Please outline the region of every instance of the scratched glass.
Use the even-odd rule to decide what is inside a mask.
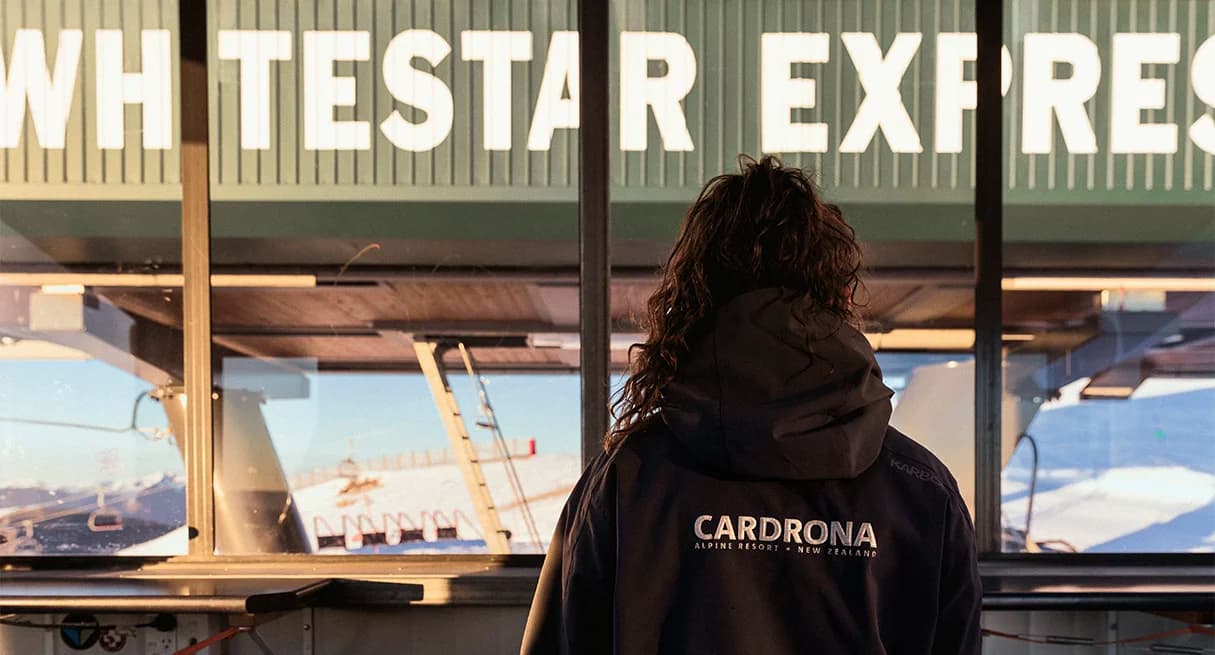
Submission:
[[[425,554],[544,553],[566,495],[581,472],[579,429],[577,246],[577,42],[574,4],[539,0],[499,3],[304,1],[289,6],[255,0],[211,1],[213,272],[221,275],[213,291],[217,548],[220,553]]]
[[[183,432],[183,396],[180,147],[177,95],[177,1],[136,3],[68,3],[0,2],[0,251],[0,558],[83,555],[153,556],[185,553],[185,479],[179,437]]]
[[[1008,18],[1005,98],[1004,313],[1005,351],[1002,451],[1003,550],[1010,552],[1053,553],[1211,552],[1215,547],[1215,235],[1210,228],[1215,217],[1215,6],[1208,2],[1096,3],[1017,0]]]

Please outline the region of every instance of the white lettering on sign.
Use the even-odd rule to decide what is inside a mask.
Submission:
[[[532,151],[546,151],[550,149],[554,130],[560,128],[569,129],[579,127],[579,104],[580,90],[578,33],[573,31],[557,31],[551,37],[546,62],[528,138],[528,149]],[[568,98],[564,95],[568,88]]]
[[[75,85],[83,32],[79,30],[63,30],[59,31],[58,46],[53,72],[48,70],[44,36],[41,30],[17,29],[9,65],[5,66],[4,53],[0,50],[0,148],[14,148],[19,145],[25,118],[25,109],[28,103],[35,134],[41,147],[49,149],[64,149],[67,124]]]
[[[860,83],[866,94],[848,131],[840,144],[840,152],[864,152],[878,130],[882,131],[893,152],[917,153],[923,151],[919,136],[902,100],[899,85],[921,42],[921,33],[898,33],[885,57],[873,33],[841,33],[841,38],[855,66]]]
[[[1209,107],[1215,108],[1215,35],[1205,41],[1197,50],[1191,63],[1191,84],[1196,96]],[[1207,153],[1215,154],[1215,119],[1208,113],[1204,113],[1189,127],[1189,134],[1192,141]]]
[[[484,149],[506,151],[511,150],[512,108],[512,62],[530,61],[532,57],[532,33],[525,31],[463,31],[461,35],[462,58],[467,61],[478,61],[482,63],[482,116]]]
[[[696,517],[693,522],[693,532],[698,541],[735,542],[781,542],[788,544],[823,545],[876,549],[878,545],[873,525],[869,522],[826,520],[818,519],[806,520],[790,517],[781,518],[764,516],[758,517],[747,515],[720,515],[704,514]],[[733,546],[723,542],[720,548],[696,548],[696,550],[735,550]],[[793,548],[786,548],[783,552],[793,552]],[[759,528],[758,535],[755,528],[758,524]]]
[[[451,43],[436,31],[412,28],[395,34],[380,53],[373,53],[369,31],[303,31],[300,62],[276,67],[276,63],[296,60],[291,30],[217,30],[217,59],[238,69],[240,149],[273,149],[275,75],[300,75],[302,128],[298,137],[306,150],[366,150],[372,147],[372,119],[385,139],[400,151],[427,152],[447,140],[455,126],[453,91],[438,69],[454,55]],[[1095,153],[1099,148],[1093,121],[1108,110],[1107,149],[1113,153],[1175,154],[1186,136],[1203,152],[1215,153],[1215,37],[1209,37],[1192,53],[1188,73],[1189,88],[1201,103],[1188,126],[1161,119],[1160,111],[1180,94],[1168,86],[1170,68],[1182,64],[1182,39],[1179,33],[1116,33],[1111,38],[1108,80],[1102,80],[1102,54],[1092,39],[1080,33],[1025,33],[1019,110],[1015,110],[1023,154],[1049,154],[1055,147],[1055,124],[1068,153]],[[977,56],[974,33],[935,33],[932,118],[913,119],[901,93],[909,68],[921,50],[923,32],[899,32],[884,51],[873,32],[849,32],[838,35],[864,94],[852,117],[837,127],[805,115],[821,105],[819,79],[797,69],[800,65],[829,63],[833,36],[827,33],[777,32],[761,34],[758,46],[759,73],[757,102],[761,150],[774,153],[827,152],[832,130],[841,130],[840,152],[867,152],[880,132],[894,153],[922,152],[921,132],[930,120],[934,153],[961,153],[966,112],[976,109],[976,84],[965,72]],[[142,148],[156,150],[172,148],[174,54],[168,30],[140,30],[137,70],[126,70],[123,31],[63,29],[49,43],[43,29],[17,28],[8,51],[0,51],[0,148],[20,148],[29,117],[31,148],[64,149],[86,40],[91,34],[95,97],[78,105],[89,112],[97,148],[124,149],[130,129],[124,124],[127,104],[140,104]],[[619,147],[623,152],[649,149],[650,114],[663,151],[686,152],[695,148],[684,107],[697,82],[698,64],[692,44],[680,33],[624,31],[619,42]],[[480,77],[482,148],[499,153],[516,148],[514,111],[519,101],[515,65],[536,58],[533,31],[467,30],[460,34],[458,60]],[[566,30],[551,33],[532,113],[527,119],[527,151],[549,151],[556,131],[579,128],[579,34]],[[380,57],[379,83],[396,102],[369,119],[362,116],[354,68]],[[1001,91],[1006,95],[1013,81],[1014,64],[1007,48],[1001,50]],[[1093,101],[1101,84],[1108,84],[1109,103],[1098,108]],[[702,130],[726,128],[702,122]]]
[[[270,113],[271,97],[271,61],[289,61],[292,57],[292,34],[288,31],[222,30],[217,34],[219,60],[239,60],[240,88],[240,134],[242,150],[265,150],[271,147],[271,117]]]
[[[430,150],[445,140],[452,130],[454,113],[454,101],[450,90],[436,75],[413,68],[410,61],[414,58],[421,58],[433,67],[438,65],[450,54],[450,44],[439,35],[431,30],[415,29],[399,33],[389,43],[384,54],[383,79],[386,87],[396,100],[421,110],[426,114],[426,119],[416,124],[406,119],[399,110],[394,110],[380,125],[380,130],[393,145],[403,150],[419,152]]]
[[[125,143],[124,104],[142,104],[142,144],[145,149],[154,150],[172,148],[172,72],[173,54],[170,48],[170,32],[166,30],[142,30],[141,35],[141,72],[125,72],[123,67],[124,53],[122,30],[103,29],[95,31],[95,55],[97,76],[95,109],[98,147],[102,149],[124,149]]]
[[[1115,34],[1113,38],[1113,60],[1111,68],[1111,95],[1110,150],[1115,153],[1173,153],[1177,151],[1178,128],[1176,124],[1146,124],[1141,122],[1141,111],[1147,109],[1164,109],[1166,97],[1166,82],[1162,79],[1145,79],[1142,75],[1143,65],[1148,64],[1174,64],[1180,60],[1180,38],[1177,33],[1145,33],[1141,34]]]
[[[977,60],[977,39],[974,33],[940,33],[937,37],[937,51],[935,84],[936,92],[934,101],[935,107],[934,150],[939,153],[962,153],[964,110],[974,110],[977,106],[977,90],[976,81],[964,79],[965,62]],[[1012,84],[1012,65],[1011,54],[1006,46],[1001,46],[1001,96],[1006,95]]]
[[[693,50],[683,35],[669,32],[622,32],[620,38],[620,146],[622,151],[643,151],[647,149],[647,107],[651,108],[666,151],[693,151],[693,142],[687,127],[681,103],[691,90],[696,79],[696,62]],[[649,65],[652,60],[662,62],[666,68],[666,74],[656,77],[649,77]]]
[[[1052,115],[1056,117],[1066,146],[1071,153],[1093,153],[1097,151],[1096,138],[1084,104],[1096,94],[1100,78],[1101,63],[1097,47],[1089,38],[1079,34],[1061,34],[1029,33],[1024,36],[1023,92],[1022,109],[1022,152],[1028,154],[1042,154],[1052,152]],[[1073,70],[1070,78],[1055,79],[1055,66],[1058,62],[1069,64]]]
[[[822,122],[809,123],[793,122],[792,109],[815,108],[817,87],[814,79],[792,77],[792,63],[826,63],[829,59],[829,35],[822,33],[766,33],[761,36],[761,147],[764,152],[775,153],[810,152],[826,152],[828,148],[828,125]]]
[[[370,56],[370,37],[367,31],[305,31],[303,36],[304,88],[304,148],[310,150],[370,150],[370,124],[365,121],[337,121],[334,112],[337,107],[355,105],[357,92],[355,78],[335,75],[334,64],[340,61],[367,61]]]

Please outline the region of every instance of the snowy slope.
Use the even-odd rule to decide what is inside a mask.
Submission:
[[[1215,476],[1181,467],[1127,467],[1113,469],[1036,495],[1030,533],[1036,540],[1063,539],[1081,552],[1212,551],[1215,544]],[[1006,525],[1023,526],[1027,504],[1025,499],[1004,502],[1004,520]]]
[[[381,484],[362,493],[344,495],[337,493],[348,483],[344,478],[293,491],[294,497],[315,547],[318,527],[323,532],[327,525],[336,533],[341,533],[343,515],[349,519],[347,533],[359,532],[353,523],[360,514],[365,515],[378,527],[384,526],[383,515],[403,513],[424,528],[427,542],[398,546],[379,547],[369,552],[445,553],[466,552],[486,552],[474,509],[459,469],[455,464],[397,471],[362,471],[362,478],[378,478]],[[484,475],[499,511],[503,527],[512,531],[512,551],[519,553],[543,553],[566,498],[582,470],[578,455],[549,454],[516,459],[515,466],[539,532],[540,545],[531,541],[512,492],[502,463],[483,464]],[[428,518],[423,526],[422,514],[438,511],[455,521],[459,529],[459,540],[436,541],[433,525]],[[342,549],[332,549],[325,552],[340,553]]]
[[[1208,387],[1171,393],[1158,393],[1147,384],[1129,400],[1080,400],[1067,388],[1061,400],[1046,404],[1027,430],[1037,440],[1040,460],[1030,535],[1034,540],[1065,540],[1078,551],[1106,552],[1215,551],[1215,390]],[[1031,467],[1029,448],[1021,446],[1004,472],[1002,483],[1004,525],[1015,528],[1024,527]]]
[[[188,551],[188,530],[184,525],[156,538],[118,551],[114,554],[126,556],[142,556],[149,557],[182,555]]]

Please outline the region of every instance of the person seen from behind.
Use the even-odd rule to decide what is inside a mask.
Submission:
[[[931,453],[889,425],[892,391],[885,386],[873,350],[857,326],[861,248],[837,206],[824,203],[809,176],[770,157],[743,158],[740,172],[710,179],[686,215],[682,230],[645,312],[646,341],[632,350],[630,375],[615,405],[616,423],[568,499],[542,570],[521,648],[524,654],[681,654],[818,653],[971,655],[980,652],[980,586],[971,517],[947,468]]]

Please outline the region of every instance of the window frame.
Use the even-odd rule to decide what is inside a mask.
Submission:
[[[978,55],[975,159],[992,165],[977,165],[974,195],[975,243],[975,525],[981,563],[985,569],[1036,571],[1058,567],[1082,579],[1103,577],[1132,567],[1146,575],[1171,570],[1215,566],[1215,553],[1042,554],[1001,552],[1000,453],[1002,372],[1003,184],[1003,98],[1000,92],[1000,51],[1004,35],[1005,1],[974,0]],[[610,418],[610,147],[609,59],[611,22],[609,2],[578,2],[579,64],[582,74],[579,141],[579,250],[580,382],[582,390],[582,458],[584,465],[597,455]],[[182,212],[182,248],[185,393],[188,398],[213,398],[211,338],[211,262],[208,75],[207,54],[209,28],[206,1],[181,0],[179,4]],[[214,436],[212,402],[187,404],[185,451],[187,524],[190,535],[188,553],[178,556],[85,556],[0,558],[0,565],[62,569],[97,569],[157,562],[186,566],[264,563],[276,570],[314,571],[319,561],[329,565],[379,563],[387,573],[405,568],[434,574],[469,563],[495,568],[540,568],[543,555],[421,555],[215,554],[215,502],[213,494]]]

